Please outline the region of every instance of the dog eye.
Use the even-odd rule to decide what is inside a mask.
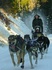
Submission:
[[[14,42],[13,43],[14,45]]]

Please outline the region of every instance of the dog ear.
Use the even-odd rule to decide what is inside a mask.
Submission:
[[[8,40],[10,40],[10,36],[9,35]]]

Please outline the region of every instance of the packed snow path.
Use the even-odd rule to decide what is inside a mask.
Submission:
[[[23,70],[52,70],[52,41],[49,47],[48,53],[44,55],[44,58],[42,59],[41,60],[39,56],[38,60],[38,64],[36,65],[34,61],[33,59],[34,69],[31,69],[30,62],[29,61],[28,54],[25,55],[25,66]],[[1,47],[0,45],[0,70],[22,70],[19,65],[19,67],[16,66],[14,67],[11,60],[9,52],[8,47]],[[16,60],[16,57],[15,58]]]

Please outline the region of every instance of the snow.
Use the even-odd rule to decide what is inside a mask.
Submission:
[[[9,33],[5,28],[4,30],[4,25],[0,20],[0,35],[5,35],[6,38],[9,34]]]
[[[9,35],[11,34],[20,34],[21,36],[24,36],[24,34],[30,34],[31,35],[31,30],[24,24],[24,22],[19,19],[15,19],[12,16],[9,16],[8,18],[11,19],[11,21],[15,22],[13,23],[13,24],[12,23],[10,24],[11,30],[9,31],[7,30],[7,28],[3,25],[2,21],[0,21],[0,37],[8,38]],[[51,35],[48,35],[49,39],[50,39],[50,47],[49,47],[48,53],[44,55],[44,58],[41,60],[40,57],[38,58],[38,64],[36,66],[35,61],[33,60],[34,69],[31,69],[29,58],[28,54],[25,55],[25,66],[23,70],[51,70],[52,69],[52,34]],[[22,70],[20,67],[20,65],[17,67],[17,65],[14,67],[12,63],[12,60],[11,59],[9,51],[8,46],[4,46],[4,47],[2,47],[0,46],[0,70]],[[17,62],[17,60],[15,55],[15,60]],[[15,23],[15,24],[14,23]],[[1,39],[1,38],[0,38]]]
[[[10,34],[11,35],[17,35],[15,34],[19,35],[19,34],[24,38],[25,33],[26,34],[29,34],[31,37],[31,30],[26,26],[22,20],[18,18],[18,19],[13,18],[12,16],[8,16],[8,18],[12,21],[9,26],[10,26],[10,30],[7,30],[7,26],[6,28],[5,25],[0,19],[0,36],[1,40],[5,41],[3,40],[7,41]],[[3,37],[4,39],[5,40],[2,39]],[[8,43],[6,42],[5,42],[6,44]]]
[[[45,52],[43,59],[40,59],[40,56],[38,59],[38,64],[36,65],[34,61],[33,59],[33,61],[34,69],[31,69],[30,62],[29,61],[28,54],[25,55],[25,66],[23,70],[51,70],[52,68],[52,44],[51,39],[50,42],[51,42],[49,47],[47,55]],[[9,52],[8,47],[5,46],[3,47],[0,46],[0,70],[22,70],[19,65],[19,67],[16,66],[14,67],[11,60]],[[48,35],[49,38],[52,38],[52,35]],[[16,60],[16,57],[15,58]]]
[[[14,22],[16,26],[18,26],[19,29],[25,34],[30,34],[31,32],[31,30],[25,25],[23,21],[18,18],[16,18],[16,19],[11,16],[8,16],[9,19]],[[21,34],[23,35],[22,32]]]
[[[50,34],[48,35],[50,42],[51,44],[52,42],[52,34]]]

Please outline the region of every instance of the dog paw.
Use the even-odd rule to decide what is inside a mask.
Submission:
[[[21,68],[24,69],[24,66],[22,64]]]

